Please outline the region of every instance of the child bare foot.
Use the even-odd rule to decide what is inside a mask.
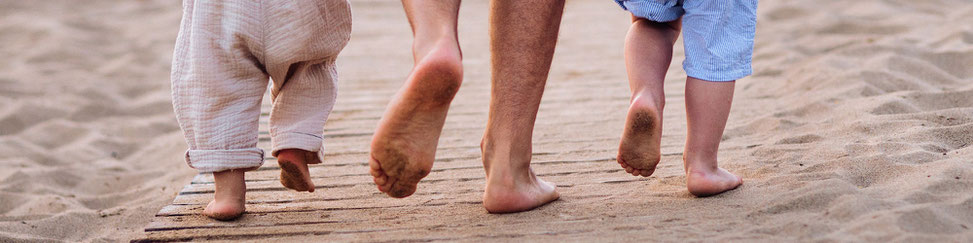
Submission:
[[[544,205],[558,199],[559,195],[554,184],[542,180],[537,177],[527,163],[505,163],[499,160],[494,161],[494,152],[487,150],[485,146],[481,145],[484,150],[483,160],[486,171],[486,184],[483,199],[484,206],[489,213],[509,213],[527,211]],[[526,169],[513,164],[527,165]]]
[[[280,178],[280,182],[284,187],[298,191],[314,192],[315,187],[310,177],[308,165],[308,162],[313,160],[307,156],[317,156],[311,152],[298,149],[287,149],[285,150],[281,150],[278,154],[278,163],[281,169]]]
[[[644,96],[636,96],[632,101],[628,113],[617,157],[617,162],[629,173],[633,175],[647,177],[651,175],[660,161],[660,149],[662,126],[661,113],[659,108],[652,102]]]
[[[719,146],[731,106],[735,82],[731,81],[723,82],[712,82],[688,77],[686,85],[686,105],[688,126],[687,143],[683,154],[684,164],[687,175],[687,185],[690,192],[697,196],[709,196],[718,194],[735,188],[742,184],[742,179],[718,167],[718,154]]]
[[[432,167],[439,138],[450,103],[461,85],[462,77],[462,68],[460,52],[457,43],[454,39],[439,41],[416,65],[403,88],[393,98],[378,127],[371,144],[371,158],[370,163],[371,173],[379,190],[393,197],[400,198],[409,196],[415,192],[419,181],[428,174]]]
[[[229,170],[227,171],[214,172],[214,177],[215,189],[214,198],[204,209],[203,214],[211,218],[224,221],[233,220],[241,216],[245,210],[245,197],[246,187],[244,179],[244,174],[246,170]]]
[[[714,170],[707,170],[703,169],[697,170],[691,169],[687,171],[687,186],[690,193],[699,197],[713,196],[739,187],[743,182],[741,178],[721,168],[717,168]]]

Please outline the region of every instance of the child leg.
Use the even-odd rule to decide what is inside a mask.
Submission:
[[[287,65],[292,68],[290,77],[275,78],[271,93],[273,106],[270,117],[270,132],[272,143],[272,153],[277,159],[280,169],[280,182],[284,187],[298,191],[314,192],[315,187],[311,179],[308,165],[321,163],[323,159],[323,127],[336,101],[336,89],[335,64],[332,59],[318,64],[298,63]]]
[[[370,164],[373,179],[379,190],[397,198],[406,197],[414,193],[420,180],[428,174],[432,167],[438,142],[451,101],[461,85],[463,73],[461,59],[461,53],[457,38],[457,20],[460,4],[460,0],[424,1],[403,0],[402,2],[414,34],[413,50],[415,65],[405,84],[391,100],[379,124],[371,143]]]
[[[625,48],[625,58],[632,95],[631,102],[618,152],[617,161],[627,172],[633,175],[647,177],[652,174],[660,160],[660,149],[662,126],[662,113],[665,102],[663,85],[665,76],[672,58],[672,48],[679,34],[680,20],[663,23],[651,21],[643,18],[633,17],[633,21],[626,39]]]
[[[254,52],[243,43],[257,39],[246,26],[253,23],[250,19],[244,18],[233,19],[240,25],[221,25],[213,23],[231,22],[224,19],[240,16],[232,13],[250,12],[254,6],[242,4],[225,4],[219,1],[185,1],[183,18],[175,49],[172,68],[173,105],[177,119],[185,135],[189,148],[186,154],[187,164],[201,172],[214,172],[215,186],[214,200],[208,204],[203,214],[219,220],[229,220],[239,217],[245,211],[244,200],[245,196],[244,171],[258,167],[263,163],[263,151],[257,147],[257,133],[260,102],[267,86],[268,77],[250,57]]]
[[[697,196],[708,196],[718,194],[735,188],[742,184],[742,179],[717,166],[717,154],[719,146],[731,106],[735,82],[710,82],[688,76],[686,83],[685,94],[688,129],[686,148],[683,155],[687,177],[687,185],[690,192]]]
[[[685,13],[682,18],[685,28],[683,32],[686,59],[683,64],[688,76],[685,89],[688,129],[687,142],[684,154],[685,169],[687,173],[687,185],[690,192],[698,196],[706,196],[718,194],[735,188],[742,184],[742,179],[717,166],[717,153],[731,105],[735,80],[745,77],[752,72],[750,64],[751,60],[756,21],[756,8],[757,0],[728,0],[726,1],[700,1],[685,5]]]
[[[308,165],[321,163],[323,159],[323,127],[336,101],[336,88],[335,63],[332,59],[316,63],[299,62],[286,65],[268,65],[268,70],[274,78],[271,94],[273,105],[270,116],[270,132],[272,143],[272,155],[276,157],[280,168],[280,183],[287,188],[298,191],[314,192],[315,187],[311,179]],[[282,67],[288,68],[290,76],[280,74]]]
[[[323,155],[323,127],[335,103],[337,94],[336,86],[337,82],[336,58],[350,38],[351,24],[350,5],[345,1],[282,1],[276,4],[266,5],[263,30],[265,43],[261,57],[267,72],[273,80],[271,95],[273,106],[270,115],[270,132],[272,143],[272,154],[277,157],[281,169],[280,182],[286,187],[294,190],[313,192],[315,188],[309,172],[308,164],[322,163]]]
[[[245,209],[245,194],[246,190],[244,173],[247,169],[232,169],[217,172],[213,172],[215,188],[214,191],[214,200],[209,202],[203,212],[203,214],[209,217],[220,220],[231,220],[241,216]]]

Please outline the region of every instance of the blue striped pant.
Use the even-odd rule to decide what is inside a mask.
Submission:
[[[688,76],[709,81],[733,81],[747,76],[752,73],[751,62],[753,50],[753,42],[755,33],[757,0],[614,0],[624,9],[630,11],[634,16],[658,22],[667,22],[674,21],[682,17],[682,32],[686,58],[683,62],[683,67]]]

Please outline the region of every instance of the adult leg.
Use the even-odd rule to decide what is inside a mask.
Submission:
[[[653,173],[660,160],[660,150],[662,126],[662,117],[665,100],[663,87],[665,76],[672,58],[672,48],[679,34],[680,20],[664,23],[656,22],[641,18],[633,17],[633,22],[626,39],[625,48],[625,59],[632,96],[617,158],[618,163],[629,173],[633,175],[647,177]]]
[[[564,4],[564,0],[493,0],[491,4],[490,20],[492,81],[489,119],[481,146],[487,179],[484,197],[484,207],[491,213],[519,212],[532,209],[559,198],[554,185],[537,178],[530,168],[532,133],[534,124],[553,56]]]
[[[460,0],[427,1],[419,0],[403,0],[403,5],[413,30],[414,36],[413,50],[415,65],[405,84],[391,100],[385,113],[377,128],[371,144],[370,171],[379,190],[397,198],[407,197],[416,191],[418,182],[429,173],[432,167],[438,142],[450,103],[461,85],[463,75],[460,50],[457,37],[457,20]]]
[[[719,146],[731,106],[735,81],[723,82],[710,82],[688,76],[686,84],[686,105],[688,132],[687,142],[683,157],[687,174],[687,182],[688,190],[693,194],[699,196],[706,196],[718,194],[735,188],[742,184],[743,179],[717,166],[717,154]]]

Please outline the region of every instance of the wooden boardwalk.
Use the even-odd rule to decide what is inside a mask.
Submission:
[[[171,204],[161,209],[137,241],[239,240],[390,241],[474,240],[595,240],[630,235],[635,239],[651,239],[645,232],[653,227],[649,222],[667,220],[658,214],[690,199],[682,181],[681,151],[685,128],[679,65],[675,65],[667,88],[668,96],[662,166],[652,180],[627,175],[614,160],[629,97],[621,54],[621,44],[627,27],[626,16],[616,11],[615,6],[599,1],[571,2],[562,27],[562,35],[535,129],[532,166],[539,176],[557,184],[562,199],[531,212],[502,215],[489,215],[481,206],[484,177],[480,156],[479,144],[485,124],[489,94],[489,57],[486,32],[486,5],[481,2],[464,3],[460,32],[465,54],[466,78],[448,116],[432,173],[420,183],[419,191],[405,200],[386,197],[376,189],[368,172],[368,145],[375,126],[391,96],[403,81],[411,66],[410,33],[397,1],[355,2],[355,30],[352,42],[341,56],[339,100],[325,128],[326,162],[311,167],[316,193],[301,193],[285,190],[278,181],[279,169],[274,158],[268,157],[263,167],[247,174],[247,214],[233,222],[214,221],[199,214],[213,195],[212,174],[200,174],[184,187]],[[572,21],[572,14],[600,14],[620,20],[616,27],[590,26]],[[260,148],[269,151],[270,141],[266,124],[268,116],[266,112],[261,116]],[[587,40],[584,35],[597,33],[618,36],[617,43],[598,43]],[[668,202],[666,207],[645,209],[646,197]],[[402,38],[401,44],[390,46],[376,44],[388,38]],[[645,189],[650,180],[655,184],[653,191]],[[270,110],[265,101],[264,111]]]

